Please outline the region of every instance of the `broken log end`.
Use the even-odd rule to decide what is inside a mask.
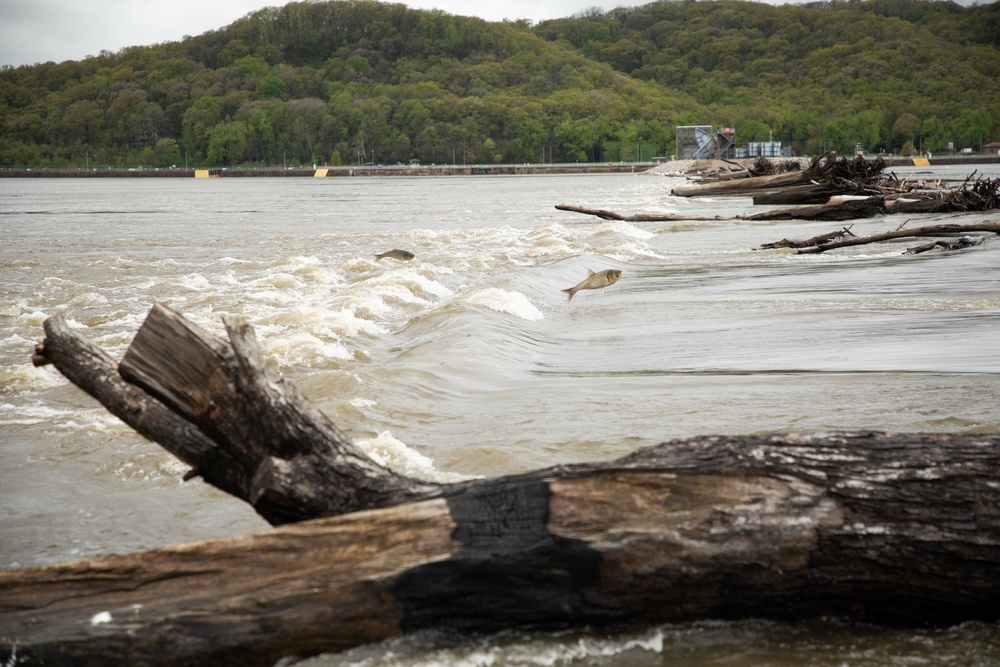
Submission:
[[[52,362],[46,355],[45,341],[44,340],[36,344],[34,351],[31,357],[32,362],[35,367],[39,367],[52,364]]]

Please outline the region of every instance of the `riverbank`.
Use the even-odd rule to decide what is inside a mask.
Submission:
[[[0,169],[0,178],[155,178],[318,177],[322,178],[450,176],[648,173],[666,175],[682,175],[732,169],[733,164],[753,165],[755,157],[733,160],[674,160],[662,162],[616,163],[495,165],[406,165],[386,166],[378,165],[321,167],[181,169],[104,168],[82,169]],[[920,158],[896,156],[882,156],[888,167],[1000,164],[1000,156],[975,156]],[[768,158],[775,161],[786,160],[799,162],[804,166],[809,164],[811,157]]]
[[[37,169],[0,169],[0,178],[222,178],[245,177],[309,177],[332,178],[338,177],[459,176],[494,175],[534,175],[641,173],[653,167],[653,163],[591,163],[587,164],[519,165],[422,165],[331,167],[301,167],[282,169],[266,168],[254,169],[230,168],[210,169]]]

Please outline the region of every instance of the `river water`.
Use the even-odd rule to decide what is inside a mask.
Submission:
[[[12,569],[268,529],[250,508],[197,481],[181,483],[186,466],[129,430],[50,367],[33,368],[29,358],[46,316],[59,312],[115,358],[120,358],[153,303],[163,303],[222,336],[222,314],[243,316],[252,323],[267,359],[373,456],[412,475],[438,480],[498,475],[567,462],[609,459],[670,439],[699,435],[866,429],[974,433],[1000,430],[1000,240],[952,253],[903,254],[911,241],[807,255],[758,248],[762,243],[834,231],[839,224],[697,219],[753,212],[749,197],[686,199],[669,194],[684,179],[644,174],[321,179],[3,179],[0,187],[0,568]],[[620,633],[511,634],[452,643],[441,637],[415,635],[312,660],[315,665],[612,665],[1000,665],[1000,625],[972,623],[949,629],[894,631],[829,622],[782,624],[749,621],[661,626]],[[683,222],[624,223],[555,210],[560,203],[632,213],[673,213]],[[605,293],[582,291],[569,303],[560,291],[607,267],[624,273]],[[899,176],[965,178],[970,167],[893,169]],[[855,234],[893,230],[906,218],[889,216],[854,223]],[[986,220],[984,213],[917,217],[909,225]],[[414,261],[374,258],[394,247],[414,252]]]

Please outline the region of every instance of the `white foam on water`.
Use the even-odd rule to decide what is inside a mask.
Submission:
[[[301,290],[305,285],[290,273],[280,272],[275,273],[269,273],[252,282],[250,286],[255,289],[262,288],[267,292],[267,288],[290,291]]]
[[[568,667],[572,665],[628,664],[628,657],[642,664],[664,653],[665,637],[661,627],[632,633],[582,636],[569,632],[528,636],[518,633],[489,636],[467,642],[460,646],[439,648],[420,647],[418,643],[404,638],[385,642],[369,647],[362,647],[337,655],[320,656],[305,664],[317,666],[335,664],[342,667],[462,667],[492,667],[496,665],[524,667]]]
[[[480,305],[498,312],[509,314],[527,321],[536,321],[544,319],[544,315],[530,300],[527,296],[520,292],[503,290],[498,288],[485,288],[472,293],[466,298],[467,302],[474,305]]]
[[[11,403],[0,403],[0,423],[26,425],[49,422],[64,418],[71,414],[69,411],[56,409],[42,405],[15,405]]]
[[[44,321],[50,314],[36,310],[31,312],[25,312],[17,317],[17,324],[33,328],[37,328],[41,327]]]
[[[343,275],[339,272],[327,266],[308,266],[295,270],[291,273],[309,283],[315,285],[329,286],[343,284],[345,281]]]
[[[415,294],[422,293],[436,297],[440,299],[447,298],[453,295],[452,290],[436,280],[416,270],[400,270],[386,276],[381,276],[374,279],[370,283],[377,285],[383,285],[390,284],[405,287]]]
[[[37,368],[27,361],[27,355],[25,355],[26,363],[13,366],[0,366],[0,394],[12,395],[40,391],[63,384],[67,381],[56,371],[49,368]]]
[[[477,476],[471,476],[438,470],[431,459],[412,448],[396,438],[388,430],[380,433],[374,438],[363,440],[358,440],[354,443],[375,461],[404,475],[428,481],[442,483],[449,483],[478,478]]]
[[[601,254],[618,261],[625,262],[631,261],[640,258],[646,258],[665,259],[665,257],[654,250],[644,243],[638,242],[631,240],[625,240],[605,247],[601,250]]]
[[[193,291],[203,291],[212,288],[212,282],[203,275],[196,273],[191,273],[177,278],[170,282],[173,284]]]
[[[644,240],[648,240],[655,237],[657,234],[639,228],[625,221],[616,221],[603,222],[597,229],[601,232],[606,232],[610,231],[627,237]]]
[[[213,281],[218,285],[241,286],[241,281],[232,270],[217,274],[213,277]]]
[[[321,264],[321,260],[315,256],[303,256],[291,256],[280,262],[273,269],[281,271],[290,271],[306,267],[316,266]]]
[[[100,307],[108,304],[109,300],[103,295],[89,291],[80,293],[72,297],[67,303],[69,307],[81,309],[91,307]]]
[[[217,262],[223,265],[250,265],[254,263],[251,260],[241,259],[226,256],[218,259]]]
[[[308,332],[298,332],[287,336],[270,338],[262,345],[264,353],[274,357],[280,366],[288,366],[307,365],[319,367],[325,366],[327,361],[332,359],[341,360],[348,360],[353,358],[351,351],[339,341],[325,341]]]

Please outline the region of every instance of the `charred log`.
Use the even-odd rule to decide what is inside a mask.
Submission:
[[[0,574],[0,658],[32,664],[118,665],[270,665],[287,656],[334,651],[402,633],[431,628],[478,632],[757,617],[783,620],[835,616],[893,625],[949,624],[972,619],[995,621],[1000,615],[1000,497],[994,481],[1000,461],[1000,436],[856,433],[822,436],[708,437],[667,443],[609,463],[570,466],[454,486],[440,496],[394,507],[285,526],[266,534],[218,540]]]
[[[343,515],[282,526],[270,533],[174,546],[148,552],[0,573],[0,662],[24,664],[125,665],[270,665],[283,658],[337,650],[405,632],[431,628],[478,632],[755,617],[782,619],[839,616],[886,624],[942,624],[1000,618],[1000,435],[968,435],[863,433],[700,438],[671,442],[611,462],[562,466],[525,474],[447,485],[425,485],[377,466],[261,362],[248,326],[229,320],[230,345],[199,330],[163,308],[129,350],[126,374],[146,389],[123,379],[112,361],[51,317],[39,355],[125,419],[205,471],[254,503],[247,486],[265,458],[285,462],[313,454],[305,468],[288,467],[287,487],[301,483],[291,516],[278,503],[278,518],[331,512],[330,486]],[[273,414],[249,415],[262,433],[248,433],[234,423],[248,416],[239,400],[245,391],[252,409]],[[353,490],[371,510],[341,500]],[[175,364],[162,361],[179,352],[184,357]]]

